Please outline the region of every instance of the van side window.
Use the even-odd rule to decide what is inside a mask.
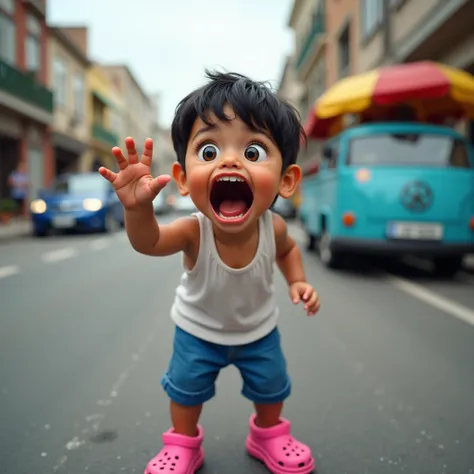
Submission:
[[[450,160],[451,166],[457,168],[465,168],[469,169],[471,166],[467,152],[466,146],[463,142],[456,140],[453,144]]]
[[[328,147],[328,152],[330,153],[330,157],[328,160],[328,169],[334,169],[337,167],[338,157],[338,147],[337,143],[331,143]]]

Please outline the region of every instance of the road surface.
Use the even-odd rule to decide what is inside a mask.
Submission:
[[[167,400],[159,384],[171,351],[173,328],[168,314],[181,271],[179,256],[155,260],[133,252],[123,232],[109,236],[66,236],[37,240],[27,238],[0,245],[0,474],[92,473],[142,473],[148,460],[160,449],[162,431],[169,427]],[[320,473],[346,473],[474,474],[474,277],[465,274],[452,281],[437,281],[419,267],[367,268],[340,273],[325,271],[315,255],[304,253],[307,275],[320,293],[322,305],[319,316],[307,319],[302,309],[291,306],[283,279],[278,275],[276,284],[281,310],[281,329],[294,387],[284,413],[293,423],[295,436],[312,446]],[[267,472],[262,466],[245,455],[244,443],[251,406],[240,395],[240,382],[236,369],[230,368],[219,376],[217,397],[206,406],[202,421],[205,431],[206,464],[202,474],[255,474]],[[301,238],[298,228],[291,229],[297,239]]]

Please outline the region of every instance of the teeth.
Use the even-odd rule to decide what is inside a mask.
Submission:
[[[239,182],[244,182],[244,179],[234,175],[235,176],[223,176],[217,179],[217,181],[222,181]]]
[[[245,214],[246,213],[241,213],[241,214],[237,216],[233,216],[231,217],[225,216],[221,213],[219,213],[219,216],[221,219],[230,220],[238,219],[244,216]]]

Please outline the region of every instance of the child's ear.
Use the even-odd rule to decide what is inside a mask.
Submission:
[[[296,190],[301,180],[302,176],[301,168],[297,165],[290,165],[285,171],[280,181],[279,192],[280,196],[286,199],[292,196]]]
[[[173,165],[172,170],[172,175],[177,185],[180,195],[185,196],[189,194],[186,181],[186,175],[181,165],[177,162],[176,161]]]

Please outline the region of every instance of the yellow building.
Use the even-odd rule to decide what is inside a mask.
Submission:
[[[86,111],[88,97],[85,85],[88,68],[90,64],[85,50],[80,47],[74,40],[74,36],[66,29],[50,26],[48,38],[49,85],[54,91],[54,109],[52,133],[52,142],[56,175],[66,172],[74,172],[78,170],[81,162],[81,157],[87,150],[90,139],[90,128]],[[86,37],[88,28],[74,28],[77,37],[79,33]]]
[[[90,171],[97,171],[100,166],[105,166],[111,169],[116,169],[115,160],[111,152],[112,147],[119,145],[118,138],[120,131],[120,126],[121,108],[120,97],[109,78],[102,70],[100,64],[94,64],[88,69],[87,80],[87,104],[86,111],[91,132],[89,146],[87,151],[84,155],[81,165],[81,171],[85,172]]]

